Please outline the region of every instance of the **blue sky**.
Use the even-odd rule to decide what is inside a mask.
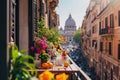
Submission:
[[[70,14],[71,14],[76,23],[77,28],[81,26],[82,24],[82,22],[86,13],[86,10],[89,4],[90,0],[59,0],[59,3],[57,8],[56,8],[58,15],[59,13],[60,19],[60,27],[64,27],[65,26],[65,22],[69,15]]]

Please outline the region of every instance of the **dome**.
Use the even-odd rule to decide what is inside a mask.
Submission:
[[[71,15],[71,13],[65,23],[65,26],[76,26],[76,24],[74,20]]]

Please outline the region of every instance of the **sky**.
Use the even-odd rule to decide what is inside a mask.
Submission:
[[[86,13],[86,10],[89,4],[90,0],[59,0],[59,3],[57,9],[56,7],[57,14],[59,14],[60,21],[60,25],[59,28],[62,27],[66,26],[65,25],[65,22],[69,16],[69,14],[71,14],[73,19],[75,20],[77,28],[80,27],[81,27],[82,23],[83,20]]]

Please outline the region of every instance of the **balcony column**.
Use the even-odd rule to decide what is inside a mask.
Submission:
[[[28,27],[29,29],[28,22],[28,0],[19,0],[19,25],[20,23],[19,28],[19,49],[22,50],[20,49],[28,50],[28,41],[29,43],[28,38]]]

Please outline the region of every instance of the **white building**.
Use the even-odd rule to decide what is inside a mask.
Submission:
[[[74,20],[71,15],[71,13],[65,23],[64,29],[60,28],[60,30],[59,31],[61,35],[64,35],[62,36],[68,40],[66,41],[73,41],[73,37],[74,33],[76,30],[76,24]]]

